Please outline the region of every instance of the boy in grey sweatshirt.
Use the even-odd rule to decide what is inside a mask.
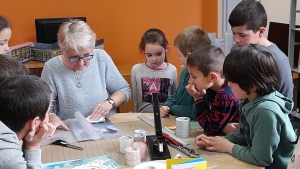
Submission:
[[[250,44],[258,44],[266,46],[271,52],[276,59],[279,67],[280,75],[280,85],[278,90],[282,95],[291,99],[293,98],[293,88],[294,88],[291,70],[291,66],[290,66],[288,57],[279,49],[277,45],[271,42],[266,38],[264,36],[268,21],[267,16],[265,9],[261,3],[257,1],[247,0],[243,0],[235,7],[231,13],[228,21],[231,26],[233,37],[235,44],[232,48],[231,51],[235,50],[243,46]]]
[[[48,111],[51,99],[51,91],[46,82],[37,77],[25,75],[23,75],[28,73],[27,69],[20,63],[19,65],[17,60],[9,56],[0,55],[0,109],[0,168],[11,169],[42,169],[40,144],[41,140],[53,134],[55,128],[52,124],[48,123],[49,120],[48,115]],[[22,147],[20,142],[23,138],[25,150],[24,153],[25,159],[23,156]],[[16,67],[11,65],[18,65]]]

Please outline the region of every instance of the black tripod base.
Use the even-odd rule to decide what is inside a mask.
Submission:
[[[150,135],[152,136],[146,136],[147,143],[149,154],[151,161],[154,160],[163,160],[170,159],[171,157],[168,147],[164,139],[162,139],[163,147],[163,152],[159,152],[158,145],[158,141],[155,135]]]

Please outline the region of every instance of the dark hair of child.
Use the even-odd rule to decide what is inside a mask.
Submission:
[[[161,30],[154,28],[147,30],[143,35],[140,42],[139,47],[139,49],[142,53],[145,49],[146,44],[157,44],[161,46],[165,49],[167,49],[168,45],[169,45],[165,35]],[[165,62],[168,62],[167,57],[165,54]]]

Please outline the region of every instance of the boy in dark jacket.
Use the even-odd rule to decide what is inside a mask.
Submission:
[[[238,104],[239,102],[234,95],[227,83],[223,75],[222,67],[224,62],[225,56],[221,49],[215,46],[210,45],[196,51],[191,54],[187,60],[187,68],[190,75],[189,83],[186,87],[187,91],[193,96],[194,100],[194,104],[196,111],[196,119],[203,128],[205,133],[210,135],[217,134],[222,131],[223,133],[228,134],[238,129],[237,125],[239,118],[239,113]],[[232,128],[229,126],[232,125]]]

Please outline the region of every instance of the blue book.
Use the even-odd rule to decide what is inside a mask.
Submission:
[[[49,163],[43,164],[43,169],[75,169],[88,168],[99,169],[103,168],[108,169],[121,169],[121,167],[113,160],[111,156],[107,155],[102,155],[104,156],[100,156],[91,158],[85,158],[81,159],[71,160],[56,162]]]

